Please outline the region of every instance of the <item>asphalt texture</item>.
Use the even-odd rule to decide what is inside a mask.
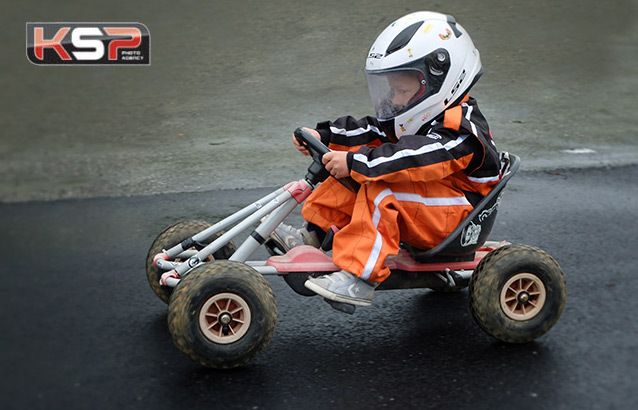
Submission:
[[[166,323],[167,307],[152,292],[145,279],[145,254],[157,234],[166,226],[183,219],[204,219],[215,221],[269,192],[266,188],[195,193],[0,204],[2,279],[0,355],[0,409],[111,409],[115,408],[192,409],[402,408],[637,409],[636,380],[638,376],[638,323],[636,319],[638,283],[635,273],[638,207],[637,166],[519,173],[509,182],[491,238],[542,247],[561,264],[567,281],[568,297],[562,317],[549,333],[533,342],[519,346],[499,343],[481,331],[469,313],[467,291],[444,295],[425,290],[379,291],[371,308],[359,308],[352,317],[333,310],[319,298],[296,296],[280,277],[269,277],[277,299],[280,318],[271,344],[254,360],[244,367],[228,371],[209,370],[192,362],[173,345]],[[294,224],[300,221],[297,212],[290,217]],[[266,253],[260,250],[254,258],[262,259]]]

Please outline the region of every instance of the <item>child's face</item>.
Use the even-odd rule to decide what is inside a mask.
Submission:
[[[421,83],[416,73],[404,72],[399,73],[393,73],[388,76],[388,82],[392,91],[392,102],[396,109],[399,110],[406,106],[410,101],[419,91],[421,87]]]

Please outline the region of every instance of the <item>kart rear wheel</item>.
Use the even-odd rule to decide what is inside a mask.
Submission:
[[[276,325],[277,317],[277,306],[272,289],[264,277],[252,268],[242,263],[230,261],[215,261],[196,268],[182,279],[171,296],[168,314],[168,326],[174,342],[181,351],[194,361],[204,366],[218,369],[238,367],[245,364],[259,354],[270,342]]]
[[[527,246],[510,246],[495,250],[496,254],[485,258],[474,271],[469,284],[469,301],[471,313],[479,326],[488,334],[501,341],[511,343],[524,343],[534,340],[549,331],[559,318],[563,310],[566,297],[566,285],[562,269],[550,255],[539,249]]]
[[[211,226],[209,222],[198,220],[188,220],[179,222],[167,228],[161,233],[158,236],[152,244],[147,255],[146,262],[146,270],[147,278],[152,289],[159,298],[166,303],[168,303],[173,289],[169,287],[163,286],[159,283],[161,276],[164,272],[158,269],[153,262],[153,258],[159,253],[176,245]],[[228,259],[235,252],[236,248],[232,242],[229,243],[216,252],[210,257],[206,261],[218,259]],[[206,245],[222,235],[222,231],[204,243]],[[178,259],[174,260],[178,262],[182,260]]]

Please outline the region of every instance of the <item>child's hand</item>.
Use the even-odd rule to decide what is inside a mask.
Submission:
[[[342,151],[332,151],[323,155],[322,160],[323,163],[332,176],[336,178],[341,178],[348,177],[350,174],[347,163],[347,156],[348,152]]]
[[[297,149],[299,151],[303,154],[307,156],[311,155],[310,154],[310,151],[297,141],[297,140],[293,133],[292,137],[293,143]],[[316,130],[305,127],[303,128],[319,140],[321,140],[321,136],[320,135]]]

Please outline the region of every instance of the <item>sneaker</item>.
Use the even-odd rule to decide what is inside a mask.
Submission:
[[[284,252],[284,253],[297,246],[304,245],[310,245],[317,248],[321,247],[317,234],[314,232],[309,232],[305,226],[299,229],[293,227],[284,223],[281,223],[268,238],[273,241],[278,245],[277,248]]]
[[[342,270],[331,274],[325,275],[315,278],[309,278],[304,284],[305,287],[330,300],[360,306],[370,306],[372,302],[374,291],[378,283],[369,282],[362,279],[353,274]]]

